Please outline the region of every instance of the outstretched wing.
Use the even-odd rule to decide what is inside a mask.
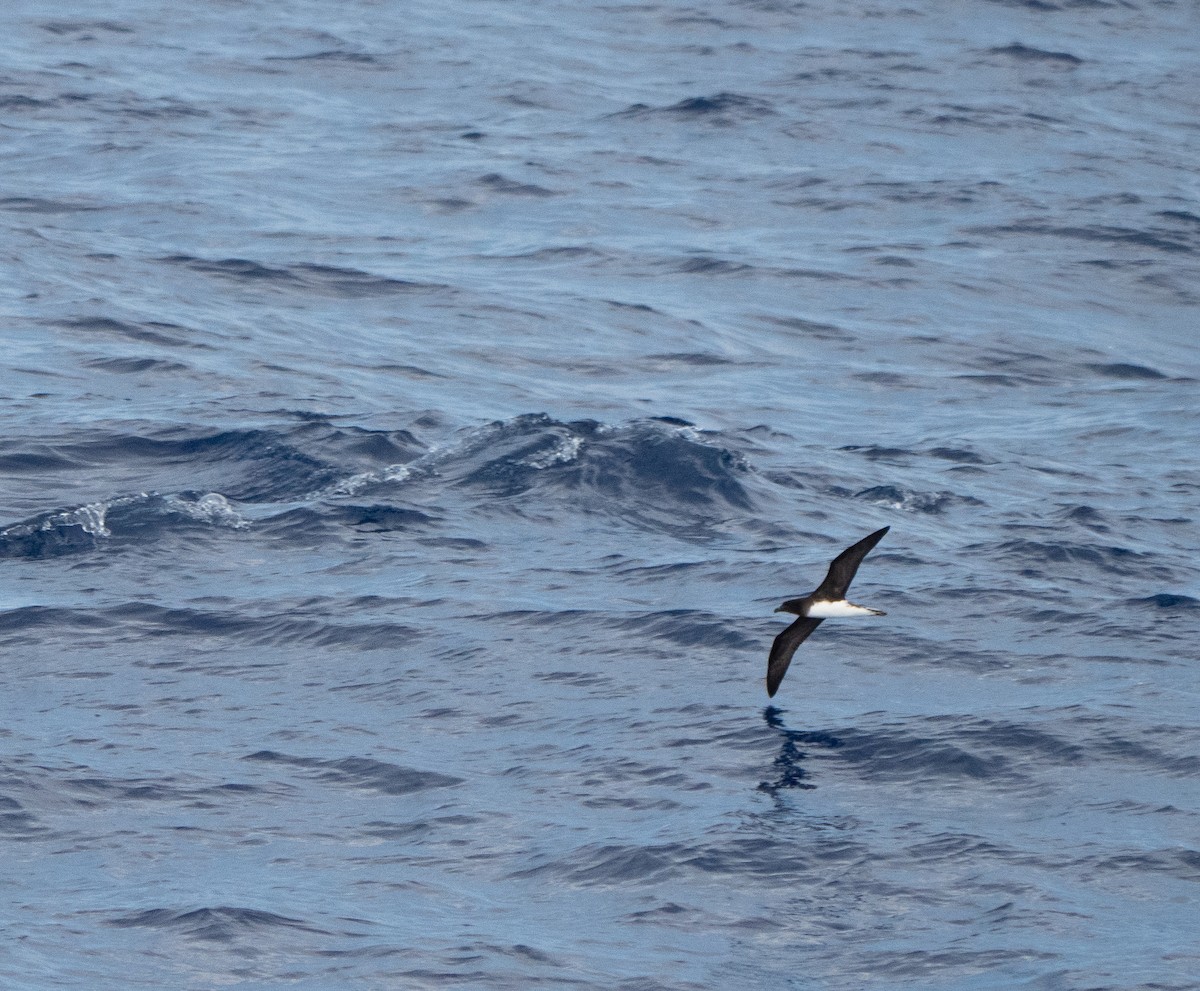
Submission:
[[[886,526],[864,538],[838,555],[832,562],[824,581],[813,594],[814,600],[827,601],[839,601],[845,598],[848,589],[863,559],[891,528]]]
[[[773,643],[770,653],[767,676],[767,690],[770,697],[774,696],[787,670],[797,647],[824,621],[820,619],[801,617],[778,634]]]

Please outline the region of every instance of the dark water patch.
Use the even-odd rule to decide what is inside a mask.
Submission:
[[[1075,8],[1092,8],[1099,9],[1112,8],[1116,4],[1101,0],[1061,0],[1061,2],[1051,2],[1051,0],[988,0],[988,2],[1008,7],[1024,9],[1040,12],[1055,12]]]
[[[54,325],[78,334],[99,335],[122,338],[148,344],[166,347],[185,347],[212,350],[212,346],[200,341],[193,340],[195,332],[179,325],[154,321],[134,323],[104,317],[93,317],[56,321]]]
[[[1103,377],[1127,380],[1158,380],[1168,378],[1164,374],[1156,370],[1145,366],[1123,363],[1113,363],[1111,364],[1089,364],[1084,366]]]
[[[226,906],[217,906],[189,910],[149,909],[107,919],[107,925],[120,928],[143,928],[164,931],[176,931],[189,938],[212,943],[229,943],[279,929],[296,930],[327,935],[332,935],[299,919],[250,908]]]
[[[370,366],[372,371],[383,373],[392,373],[414,379],[445,379],[449,376],[413,365],[385,363]]]
[[[970,742],[972,746],[992,751],[999,751],[1013,759],[1014,764],[1029,767],[1046,763],[1054,765],[1077,765],[1087,762],[1087,749],[1083,745],[1068,738],[1065,732],[1057,732],[1036,725],[1011,721],[978,718],[938,717],[929,721],[931,725],[941,724],[950,727],[956,738]]]
[[[164,263],[183,266],[197,272],[245,284],[305,290],[321,295],[346,299],[404,294],[419,291],[444,290],[445,286],[381,276],[356,269],[309,263],[299,263],[286,267],[273,267],[252,260],[239,258],[207,259],[186,255],[173,255],[158,259]]]
[[[148,99],[141,97],[126,96],[117,104],[120,114],[127,117],[152,120],[205,119],[213,116],[209,110],[180,100],[167,97]]]
[[[1138,874],[1160,874],[1191,882],[1200,881],[1200,849],[1185,847],[1176,847],[1146,850],[1133,850],[1092,860],[1096,871]]]
[[[1056,565],[1075,566],[1082,565],[1101,573],[1159,579],[1169,577],[1165,569],[1157,564],[1155,555],[1140,553],[1124,547],[1074,543],[1065,541],[1054,542],[1023,539],[1015,539],[992,545],[980,544],[970,545],[966,550],[986,554],[992,560],[1006,561],[1023,566],[1030,573],[1043,567]]]
[[[727,275],[739,275],[754,271],[754,267],[748,264],[710,256],[691,257],[678,261],[669,262],[668,265],[672,271],[685,274],[696,274],[720,276]]]
[[[418,537],[416,542],[424,546],[438,548],[466,553],[476,553],[488,550],[491,545],[484,541],[475,538],[455,537]]]
[[[0,471],[9,476],[26,473],[37,475],[48,472],[68,471],[80,467],[79,463],[73,458],[64,455],[53,446],[44,442],[29,440],[10,440],[0,439]]]
[[[375,467],[389,466],[410,462],[426,452],[426,446],[409,431],[404,429],[379,430],[350,425],[340,425],[323,417],[307,417],[297,426],[288,430],[285,435],[287,442],[302,447],[310,454],[315,453],[327,461],[344,464],[348,461]]]
[[[1150,607],[1155,609],[1176,612],[1188,612],[1200,609],[1200,600],[1184,594],[1159,593],[1148,597],[1128,600],[1128,604],[1135,607]]]
[[[1048,224],[1029,221],[1000,226],[971,228],[971,232],[983,235],[1032,235],[1056,237],[1068,240],[1103,243],[1115,247],[1131,246],[1149,248],[1170,253],[1192,253],[1195,249],[1187,242],[1148,231],[1109,226],[1077,227]]]
[[[264,61],[271,62],[298,62],[341,63],[377,67],[387,67],[385,62],[377,56],[365,53],[339,49],[327,49],[316,52],[286,56],[266,56]]]
[[[853,338],[850,333],[842,328],[832,324],[795,317],[783,318],[765,316],[758,318],[762,321],[789,331],[793,331],[802,336],[820,340],[844,341]]]
[[[516,878],[552,878],[563,883],[584,887],[633,886],[653,885],[689,876],[770,885],[818,883],[832,871],[846,868],[860,862],[866,854],[865,848],[848,838],[826,837],[801,845],[792,840],[770,837],[731,835],[712,842],[690,843],[681,842],[650,844],[590,844],[576,849],[561,857],[511,875]]]
[[[188,371],[189,366],[177,362],[145,357],[141,358],[124,357],[126,358],[114,358],[96,359],[85,363],[85,367],[115,374],[144,374],[148,373],[167,374]]]
[[[705,917],[705,913],[697,909],[680,905],[674,902],[666,902],[653,908],[630,913],[626,918],[631,922],[658,925],[667,920],[674,924],[689,926]]]
[[[986,459],[972,451],[958,448],[936,447],[928,450],[927,455],[942,460],[947,460],[962,464],[972,464],[977,465],[989,463]]]
[[[406,533],[427,528],[438,523],[439,519],[419,510],[388,504],[355,505],[339,504],[319,504],[311,506],[300,506],[255,523],[256,528],[272,536],[281,536],[291,541],[307,542],[320,537],[329,537],[338,529],[350,529],[375,534]]]
[[[536,627],[577,627],[585,629],[603,628],[636,634],[640,638],[664,641],[686,647],[705,646],[732,649],[745,649],[757,646],[758,641],[744,634],[735,622],[698,610],[681,609],[658,611],[625,616],[593,610],[572,609],[555,611],[541,610],[512,610],[484,615],[477,617],[490,622]]]
[[[687,121],[692,120],[719,126],[730,126],[738,123],[757,120],[775,112],[767,102],[760,99],[729,92],[721,92],[714,95],[688,98],[667,106],[653,106],[637,103],[609,116],[613,118],[638,119],[668,118]]]
[[[308,263],[297,263],[290,269],[307,288],[338,298],[351,298],[381,296],[427,291],[439,291],[448,288],[439,284],[425,283],[373,274],[356,269]]]
[[[55,35],[63,36],[74,34],[89,34],[96,32],[115,34],[134,34],[134,28],[114,21],[100,20],[55,20],[41,23],[39,27],[43,30]]]
[[[909,846],[904,852],[906,859],[916,863],[939,865],[951,860],[968,858],[972,861],[987,859],[997,859],[1007,861],[1018,859],[1011,848],[1006,848],[977,835],[957,833],[943,833]]]
[[[576,261],[582,259],[599,259],[608,257],[605,253],[593,247],[581,245],[562,245],[518,253],[499,256],[509,260],[534,261]],[[621,304],[605,301],[608,305],[620,307]],[[492,254],[487,257],[497,257]]]
[[[617,300],[607,299],[603,302],[609,306],[621,310],[626,310],[663,316],[662,312],[649,305],[641,303],[633,303]]]
[[[1035,352],[1006,348],[991,349],[984,347],[971,354],[968,359],[971,364],[986,370],[985,374],[997,375],[1020,384],[1035,385],[1059,381],[1062,377],[1062,362],[1055,358]]]
[[[607,618],[606,623],[614,628],[632,631],[642,636],[663,640],[686,647],[705,646],[735,650],[751,649],[760,645],[758,640],[743,633],[737,623],[697,610],[678,609],[649,613],[634,617],[619,619]]]
[[[911,389],[921,387],[909,377],[898,373],[884,372],[870,372],[868,373],[858,373],[851,376],[855,380],[874,385],[881,385],[896,389],[907,388]]]
[[[992,132],[1008,127],[1028,125],[1028,117],[1015,117],[1010,109],[992,105],[972,106],[953,103],[937,105],[936,110],[922,107],[905,110],[903,116],[917,125],[955,132],[968,128],[985,129]],[[940,202],[944,198],[932,193],[927,198]]]
[[[558,422],[540,413],[499,422],[468,436],[461,447],[438,458],[435,470],[454,486],[486,494],[491,508],[504,504],[528,503],[532,496],[566,503],[573,512],[599,512],[636,521],[655,528],[676,531],[692,528],[701,520],[752,510],[753,502],[743,482],[749,471],[740,458],[729,450],[709,444],[701,432],[657,421],[638,421],[618,427],[606,427],[594,421]]]
[[[632,563],[625,558],[608,566],[605,570],[624,583],[640,584],[644,583],[655,584],[662,582],[675,583],[686,574],[709,567],[708,562],[677,562],[659,565],[647,565]]]
[[[309,776],[321,782],[367,792],[398,796],[436,788],[452,787],[463,783],[464,779],[435,772],[423,771],[365,757],[352,757],[337,759],[306,758],[265,750],[248,755],[242,759],[284,766],[298,767],[313,772]]]
[[[382,431],[339,425],[323,420],[307,420],[295,425],[269,429],[216,430],[201,426],[176,426],[136,432],[95,433],[82,440],[55,444],[55,450],[74,459],[80,467],[110,466],[127,472],[135,465],[142,484],[160,491],[188,491],[210,486],[232,499],[246,503],[287,501],[340,483],[352,472],[379,469],[411,461],[425,449],[407,430]]]
[[[606,795],[585,797],[580,800],[580,804],[586,808],[599,809],[622,809],[631,811],[654,812],[667,812],[681,808],[681,803],[662,797],[657,798],[643,797],[624,794],[622,795]]]
[[[8,95],[0,98],[0,110],[16,113],[46,109],[58,105],[56,100],[42,100],[26,96],[22,94]]]
[[[666,844],[647,846],[623,846],[614,844],[586,847],[575,851],[563,860],[518,872],[513,876],[519,878],[554,877],[567,883],[584,886],[597,885],[618,885],[624,883],[651,883],[664,881],[681,875],[680,862],[687,849],[681,844]]]
[[[864,778],[930,784],[935,782],[988,781],[1010,784],[1018,773],[1009,758],[963,740],[955,733],[943,729],[926,735],[917,735],[898,726],[887,730],[869,731],[854,729],[839,730],[836,735],[840,745],[835,752],[839,760],[853,764]]]
[[[1083,64],[1083,59],[1066,52],[1042,50],[1019,43],[1013,43],[1006,46],[988,49],[990,54],[1003,56],[1021,62],[1029,62],[1063,68],[1070,68]]]
[[[1020,378],[1016,376],[996,374],[968,374],[958,374],[954,378],[974,381],[986,385],[994,385],[1006,387],[1013,387],[1030,384],[1030,380]]]
[[[892,485],[881,485],[855,492],[853,497],[874,504],[907,511],[931,514],[940,514],[957,505],[982,506],[983,502],[970,496],[964,496],[948,491],[943,491],[928,493],[917,492]]]
[[[853,453],[872,461],[877,461],[901,463],[907,459],[916,456],[918,452],[902,448],[887,447],[878,445],[848,445],[837,448],[838,450]]]
[[[1176,221],[1190,225],[1200,226],[1200,215],[1187,211],[1170,210],[1157,212],[1155,215],[1169,220]]]
[[[6,811],[0,810],[0,834],[6,841],[18,841],[47,838],[52,835],[52,831],[38,820],[33,814],[23,811]]]
[[[375,839],[394,841],[405,841],[430,837],[444,829],[459,826],[477,825],[485,821],[481,817],[469,815],[450,815],[448,816],[432,816],[418,820],[400,823],[385,821],[372,821],[365,824],[357,831],[362,835]]]
[[[1098,532],[1106,532],[1110,527],[1104,514],[1091,505],[1063,506],[1059,515],[1065,520],[1085,526]]]
[[[0,794],[0,837],[12,841],[21,841],[50,838],[54,832],[30,812],[16,799],[4,794]],[[24,776],[13,772],[10,768],[0,765],[0,779],[7,785],[15,785]]]
[[[532,676],[537,680],[553,684],[564,684],[581,688],[600,687],[607,688],[614,684],[614,678],[592,672],[566,671],[549,671],[551,672],[536,673]]]
[[[133,801],[186,803],[190,806],[208,808],[214,803],[223,804],[230,794],[246,795],[260,793],[262,789],[247,784],[226,784],[211,786],[196,785],[170,777],[162,778],[113,778],[96,776],[69,778],[62,782],[64,790],[73,794],[76,804],[87,807],[107,806],[111,803]]]
[[[44,642],[49,636],[73,635],[90,632],[95,634],[109,629],[115,624],[96,611],[48,606],[27,606],[15,609],[0,611],[0,642],[10,646],[24,645]]]
[[[699,367],[735,365],[737,363],[722,356],[706,352],[684,352],[682,353],[654,354],[645,356],[647,361],[669,365],[679,365]]]
[[[664,788],[674,791],[693,791],[706,790],[711,787],[707,782],[694,781],[680,768],[673,764],[653,764],[633,758],[616,758],[607,757],[599,759],[585,759],[580,785],[590,796],[612,785]]]
[[[914,979],[940,982],[967,974],[1003,973],[1007,969],[1035,960],[1044,961],[1060,961],[1057,953],[1036,950],[1032,948],[1018,949],[988,949],[886,951],[875,954],[871,961],[872,973],[894,979]]]
[[[267,430],[208,430],[191,427],[174,427],[145,434],[102,434],[58,448],[73,455],[83,464],[122,463],[136,462],[161,470],[164,466],[185,465],[193,477],[199,474],[197,466],[219,466],[225,483],[224,492],[241,501],[273,501],[332,482],[336,476],[333,467],[314,458],[290,443],[285,433]],[[195,487],[185,484],[178,488]]]
[[[1140,766],[1154,773],[1171,777],[1192,778],[1200,777],[1200,754],[1172,753],[1153,742],[1160,737],[1167,737],[1169,743],[1179,746],[1195,735],[1191,727],[1166,727],[1144,730],[1138,734],[1142,739],[1132,738],[1137,731],[1134,727],[1121,727],[1120,731],[1106,728],[1089,735],[1087,742],[1090,750],[1101,758]]]
[[[1167,751],[1154,743],[1154,734],[1141,733],[1145,740],[1122,735],[1100,717],[1078,717],[1068,710],[1051,721],[1025,722],[954,715],[927,717],[917,725],[891,726],[871,731],[852,728],[837,731],[831,753],[839,760],[852,762],[866,778],[932,783],[942,779],[973,779],[1006,787],[1029,784],[1034,777],[1064,767],[1093,768],[1112,764],[1135,765],[1153,774],[1175,778],[1194,778],[1200,775],[1200,755]],[[1173,740],[1181,735],[1177,727],[1162,727],[1160,735]]]
[[[59,214],[96,211],[104,208],[86,203],[45,198],[31,197],[0,197],[0,209],[9,210],[15,212],[39,214]]]
[[[221,611],[179,607],[168,607],[138,602],[107,608],[101,615],[119,622],[121,639],[147,639],[159,637],[184,637],[194,643],[206,638],[235,640],[239,645],[272,646],[297,645],[328,648],[343,648],[366,651],[395,649],[418,639],[419,633],[411,627],[385,621],[341,623],[321,617],[307,618],[294,609],[263,615],[246,615],[233,608]]]
[[[478,181],[479,185],[494,193],[535,198],[544,198],[556,195],[554,191],[535,184],[526,183],[511,179],[499,173],[491,173],[481,177]]]
[[[475,208],[477,204],[474,200],[458,197],[448,196],[444,197],[437,197],[425,200],[424,203],[434,211],[443,214],[451,214],[464,212]]]

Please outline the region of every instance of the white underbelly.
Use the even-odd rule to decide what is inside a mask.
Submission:
[[[852,617],[874,615],[881,615],[880,611],[872,609],[852,603],[846,600],[837,601],[818,601],[811,603],[807,613],[808,617],[823,619]]]

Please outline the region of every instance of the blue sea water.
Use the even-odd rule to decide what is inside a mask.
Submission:
[[[12,1],[0,47],[0,218],[3,222],[0,581],[0,988],[166,988],[997,989],[1200,989],[1200,592],[1197,443],[1200,432],[1200,17],[1194,4],[1164,0],[975,0],[963,5],[733,0],[602,4],[211,0],[197,5]],[[834,553],[885,524],[892,530],[862,566],[852,594],[887,617],[827,623],[804,645],[773,701],[762,684],[779,601],[813,589]]]

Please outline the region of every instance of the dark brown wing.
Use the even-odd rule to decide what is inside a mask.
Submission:
[[[891,527],[885,527],[864,538],[844,551],[833,560],[824,581],[813,594],[814,600],[827,601],[838,601],[844,599],[851,583],[862,561],[888,531]]]
[[[770,653],[767,676],[767,687],[769,698],[774,696],[787,670],[797,648],[824,620],[801,617],[778,634],[773,643]]]

